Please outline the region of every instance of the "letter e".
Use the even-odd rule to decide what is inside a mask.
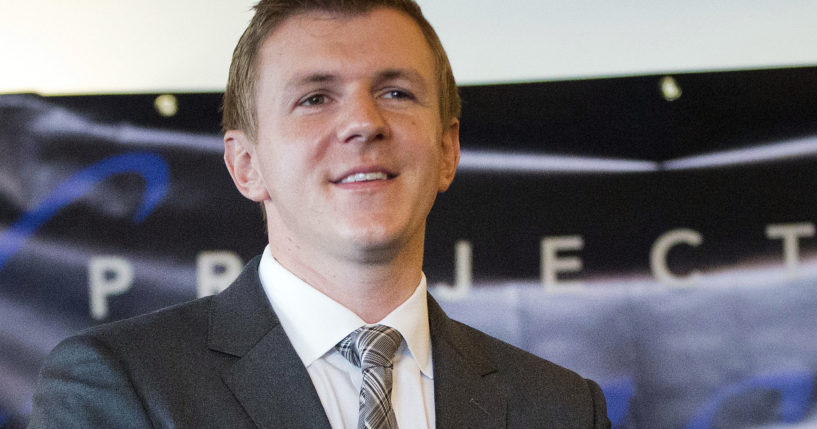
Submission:
[[[577,272],[583,269],[583,261],[577,256],[561,257],[557,256],[559,251],[578,251],[583,249],[584,243],[582,236],[575,235],[573,236],[566,236],[546,237],[541,240],[541,277],[543,286],[547,289],[557,286],[581,286],[580,282],[572,282],[558,281],[557,273],[561,272]]]

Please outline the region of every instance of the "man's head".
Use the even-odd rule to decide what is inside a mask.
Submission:
[[[225,132],[225,161],[238,190],[249,199],[261,203],[265,210],[270,244],[274,256],[291,269],[294,265],[313,266],[330,260],[382,265],[399,259],[412,265],[421,264],[426,218],[438,193],[446,190],[453,179],[459,158],[459,121],[451,107],[443,114],[437,56],[429,44],[427,35],[412,15],[394,7],[372,7],[364,12],[344,13],[321,8],[292,14],[276,23],[275,29],[260,40],[253,61],[252,95],[253,133],[232,124]],[[453,84],[453,79],[444,79],[442,85]]]
[[[255,141],[257,126],[256,97],[256,87],[258,76],[258,56],[260,48],[268,36],[290,17],[303,13],[319,11],[341,16],[357,15],[382,7],[396,9],[410,16],[420,28],[433,54],[439,89],[440,118],[442,123],[446,123],[453,118],[459,118],[461,103],[449,60],[435,31],[422,14],[418,5],[412,0],[261,0],[255,7],[255,14],[239,41],[234,51],[230,68],[228,82],[224,96],[222,124],[223,130],[242,130],[251,140]]]

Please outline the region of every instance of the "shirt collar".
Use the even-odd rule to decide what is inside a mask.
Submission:
[[[353,331],[367,324],[352,311],[310,286],[278,263],[267,246],[263,252],[259,267],[259,277],[264,290],[283,328],[290,340],[296,352],[306,367],[334,349],[335,345]],[[420,282],[411,296],[378,323],[389,326],[399,331],[403,337],[411,355],[421,371],[427,377],[432,378],[431,348],[426,291],[426,277],[422,273]]]

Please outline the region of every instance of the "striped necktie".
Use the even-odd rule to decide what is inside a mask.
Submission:
[[[363,380],[359,396],[359,412],[358,429],[398,429],[391,401],[393,357],[402,340],[401,334],[394,329],[383,325],[361,327],[353,332],[336,345],[336,349],[348,360],[356,366],[362,368]]]

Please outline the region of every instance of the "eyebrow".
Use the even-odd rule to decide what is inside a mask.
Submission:
[[[307,74],[296,76],[289,80],[286,85],[287,88],[294,88],[305,85],[319,83],[323,83],[332,82],[338,80],[338,76],[334,74],[328,73],[311,73]]]
[[[380,82],[404,78],[425,88],[426,84],[421,74],[417,71],[413,69],[386,69],[376,73],[375,78],[375,82]],[[296,88],[301,86],[313,84],[330,83],[340,80],[339,75],[334,73],[326,73],[319,72],[315,73],[309,73],[296,76],[289,80],[286,85],[287,88]]]
[[[421,74],[417,71],[413,69],[387,69],[377,73],[376,81],[386,81],[404,78],[416,84],[421,85],[425,90],[426,83]]]

